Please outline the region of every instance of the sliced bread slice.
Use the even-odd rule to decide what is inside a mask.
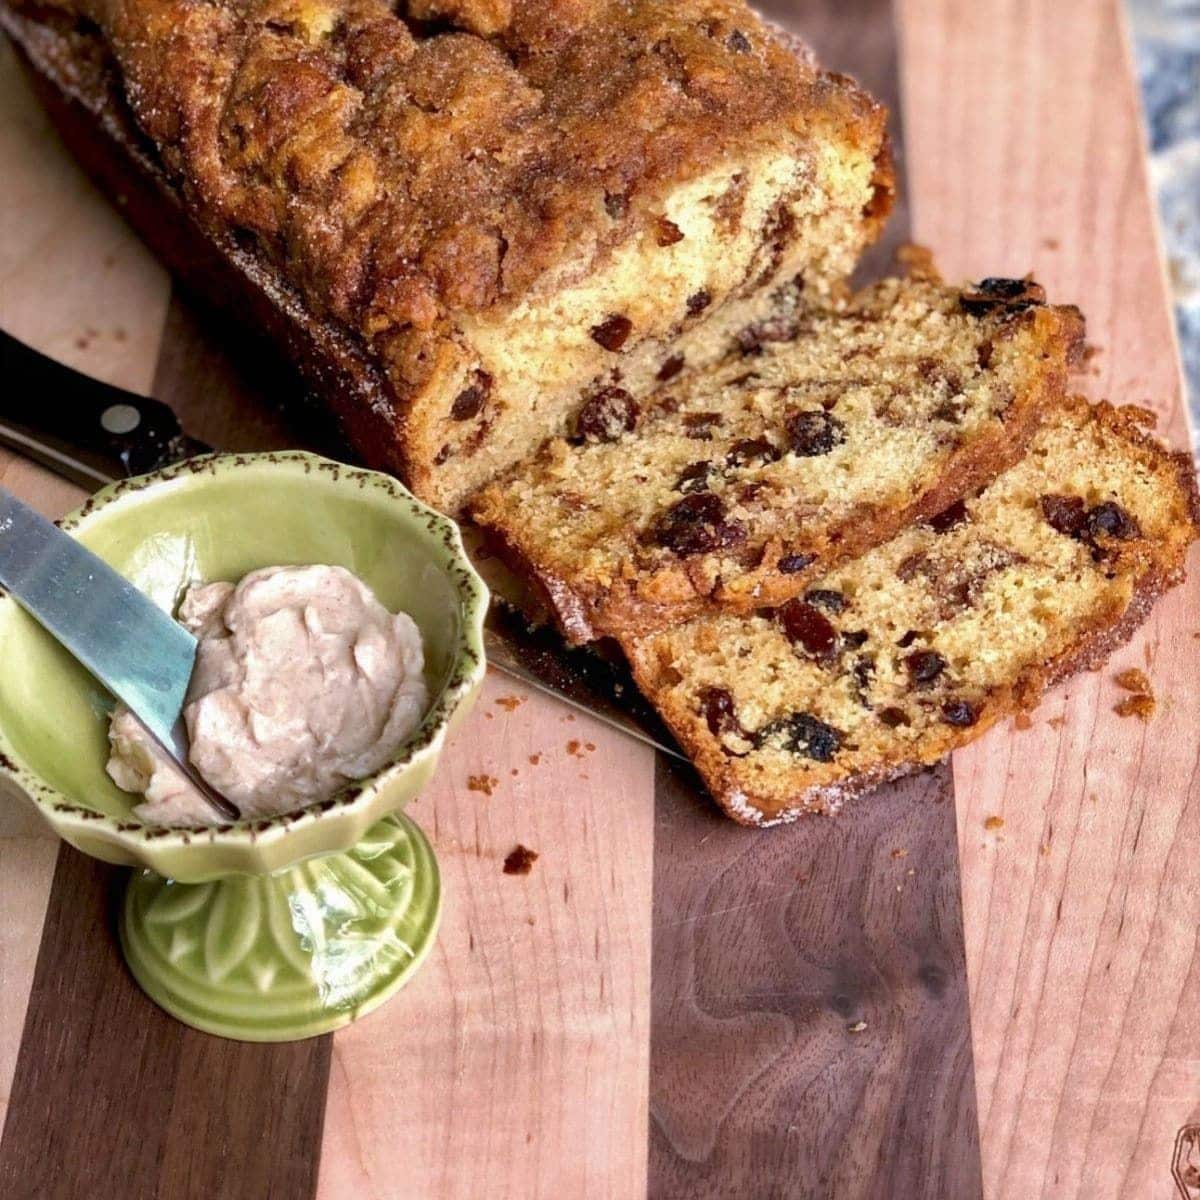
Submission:
[[[802,597],[772,611],[700,618],[660,634],[622,642],[638,683],[688,752],[714,797],[738,822],[773,825],[806,812],[834,812],[845,799],[942,757],[1011,713],[1034,706],[1047,686],[1079,669],[1096,666],[1142,622],[1156,596],[1183,578],[1184,559],[1200,518],[1191,456],[1169,453],[1142,429],[1153,418],[1141,409],[1094,406],[1075,398],[1046,420],[1024,460],[982,492],[817,580]]]
[[[806,311],[742,332],[742,354],[639,405],[629,393],[616,386],[599,392],[579,416],[574,439],[559,438],[476,496],[470,512],[518,569],[539,583],[562,630],[573,641],[642,635],[715,606],[744,611],[782,603],[806,591],[814,577],[985,484],[1019,459],[1040,418],[1063,399],[1069,367],[1082,348],[1083,320],[1076,308],[1045,306],[1043,290],[1031,281],[991,280],[964,292],[927,278],[885,281],[838,307]]]

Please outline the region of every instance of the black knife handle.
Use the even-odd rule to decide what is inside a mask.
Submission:
[[[162,402],[115,387],[76,371],[40,353],[0,329],[0,443],[13,448],[90,489],[111,480],[147,472],[206,451],[210,448],[184,434],[174,413]]]

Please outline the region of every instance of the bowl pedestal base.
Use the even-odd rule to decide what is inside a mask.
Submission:
[[[139,985],[160,1006],[186,1024],[216,1035],[247,1041],[287,1041],[318,1035],[345,1025],[381,1004],[411,977],[434,942],[440,911],[440,877],[432,849],[418,826],[398,812],[378,822],[352,850],[308,860],[274,875],[227,876],[207,883],[180,884],[147,870],[134,872],[125,895],[119,930],[124,955]]]

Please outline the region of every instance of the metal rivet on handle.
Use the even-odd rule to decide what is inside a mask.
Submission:
[[[141,414],[137,408],[128,404],[114,404],[104,410],[100,419],[103,429],[112,434],[126,434],[132,432],[141,423]]]

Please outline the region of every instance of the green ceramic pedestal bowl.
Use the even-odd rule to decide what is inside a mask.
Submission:
[[[473,703],[485,671],[482,634],[488,592],[464,555],[458,529],[386,476],[291,452],[207,457],[111,486],[64,520],[64,527],[170,612],[188,586],[201,581],[237,580],[253,569],[282,564],[336,563],[359,575],[391,611],[408,611],[422,631],[431,705],[419,729],[385,769],[320,805],[288,815],[215,829],[164,829],[142,825],[131,814],[140,799],[118,790],[105,773],[110,696],[9,597],[0,594],[0,786],[25,796],[66,841],[94,857],[135,867],[120,924],[122,947],[136,979],[155,1001],[191,1026],[245,1040],[291,1040],[338,1028],[381,1003],[412,975],[435,936],[440,897],[437,865],[422,832],[399,812],[433,773],[448,731]]]

